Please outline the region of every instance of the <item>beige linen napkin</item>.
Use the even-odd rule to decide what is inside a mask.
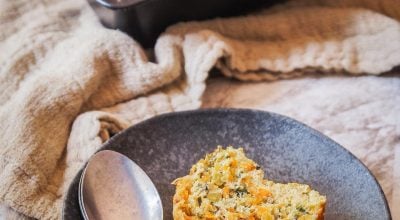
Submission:
[[[398,0],[374,1],[296,1],[244,17],[178,24],[168,29],[158,40],[154,50],[155,62],[148,61],[142,48],[129,37],[118,31],[108,30],[102,27],[93,12],[84,0],[74,1],[39,0],[0,0],[0,203],[26,216],[43,219],[55,219],[60,218],[64,196],[71,180],[92,154],[111,136],[132,124],[161,113],[199,108],[201,104],[201,97],[205,89],[205,81],[211,68],[216,67],[226,76],[244,80],[274,80],[298,76],[311,71],[345,71],[352,74],[381,74],[400,64],[400,9]],[[5,214],[10,218],[22,218],[12,211]]]

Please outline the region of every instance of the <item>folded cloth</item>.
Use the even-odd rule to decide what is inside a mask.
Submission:
[[[198,22],[181,23],[169,28],[159,38],[154,49],[155,62],[149,61],[144,51],[134,40],[119,31],[104,29],[86,1],[28,0],[0,0],[0,143],[0,202],[11,211],[5,214],[7,218],[20,218],[24,215],[41,219],[57,219],[61,217],[62,204],[66,191],[72,179],[94,152],[111,136],[132,124],[161,113],[199,108],[208,72],[215,66],[226,76],[244,80],[275,80],[298,76],[311,72],[333,72],[344,71],[350,74],[379,74],[390,70],[400,64],[400,9],[398,0],[372,1],[294,1],[247,16]]]

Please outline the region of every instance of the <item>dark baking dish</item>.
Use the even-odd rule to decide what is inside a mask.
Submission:
[[[89,0],[89,1],[105,26],[114,29],[118,29],[127,33],[137,40],[145,47],[149,47],[153,46],[156,39],[160,33],[164,31],[166,27],[179,21],[200,20],[208,19],[216,17],[220,17],[233,16],[263,7],[267,7],[279,1],[276,0]]]

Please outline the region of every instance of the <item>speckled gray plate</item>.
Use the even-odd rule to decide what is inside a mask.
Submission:
[[[217,145],[231,145],[244,147],[247,156],[257,162],[264,169],[267,178],[280,182],[297,182],[309,184],[315,189],[327,196],[327,203],[325,219],[332,220],[348,219],[355,220],[386,220],[391,219],[390,214],[385,197],[378,183],[365,166],[349,152],[333,141],[320,133],[290,118],[266,112],[250,110],[218,109],[220,110],[201,110],[168,114],[156,117],[136,125],[117,135],[104,145],[104,149],[114,150],[126,155],[142,167],[154,182],[162,198],[165,219],[172,219],[172,197],[174,193],[174,186],[170,183],[176,178],[187,174],[191,166],[206,154],[214,150]],[[70,187],[64,206],[63,215],[64,220],[76,220],[81,218],[78,202],[78,186],[80,172]]]

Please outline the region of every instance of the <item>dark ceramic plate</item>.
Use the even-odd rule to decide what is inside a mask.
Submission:
[[[231,145],[244,147],[247,156],[257,162],[264,170],[267,178],[280,182],[297,182],[309,184],[315,189],[327,196],[325,219],[330,220],[350,219],[355,220],[386,220],[391,219],[390,214],[385,197],[378,183],[366,167],[348,151],[330,139],[318,132],[292,119],[272,113],[250,110],[218,109],[220,110],[202,110],[167,114],[153,118],[136,125],[117,135],[105,144],[104,148],[120,152],[133,160],[146,171],[156,186],[162,198],[165,219],[172,219],[172,199],[174,192],[174,186],[170,183],[176,178],[187,174],[191,166],[206,154],[214,150],[217,145]],[[70,188],[64,205],[63,216],[65,220],[75,220],[81,218],[78,202],[78,186],[80,172]]]

